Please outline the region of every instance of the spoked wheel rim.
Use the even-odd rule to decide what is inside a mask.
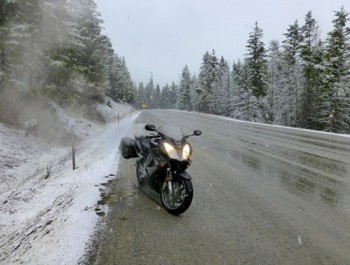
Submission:
[[[172,183],[172,187],[173,191],[171,195],[168,188],[168,186],[161,190],[162,201],[165,207],[169,210],[176,210],[180,208],[184,203],[186,199],[187,195],[188,196],[185,183],[180,177],[179,179],[173,180]]]

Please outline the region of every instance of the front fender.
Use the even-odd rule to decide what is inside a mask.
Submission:
[[[180,177],[187,180],[192,180],[192,178],[188,173],[184,171],[185,172],[181,172],[179,175],[179,177]]]

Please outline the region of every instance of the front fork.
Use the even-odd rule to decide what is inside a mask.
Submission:
[[[164,180],[162,188],[164,190],[168,185],[169,194],[172,194],[173,192],[172,183],[173,177],[173,173],[170,168],[167,168],[166,175],[165,179]]]

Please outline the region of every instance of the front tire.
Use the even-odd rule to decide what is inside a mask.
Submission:
[[[193,197],[193,188],[191,180],[181,178],[177,178],[172,181],[173,191],[172,195],[169,192],[168,185],[163,189],[161,186],[160,197],[162,204],[166,210],[170,213],[174,215],[178,215],[184,212],[188,209],[191,204]]]
[[[145,184],[145,179],[144,174],[145,174],[144,170],[143,159],[141,159],[136,162],[136,174],[139,185],[142,186]]]

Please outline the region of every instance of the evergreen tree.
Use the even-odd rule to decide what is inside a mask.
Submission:
[[[122,66],[116,66],[116,61],[110,40],[101,33],[101,20],[93,0],[38,0],[8,1],[0,0],[0,89],[3,93],[0,98],[6,105],[1,102],[0,107],[0,115],[3,110],[11,108],[10,113],[15,113],[15,105],[10,102],[11,95],[16,93],[19,97],[48,97],[62,104],[74,105],[86,104],[97,100],[102,101],[104,92],[109,92],[115,89],[120,93],[116,99],[132,102],[135,88],[132,83],[124,61],[118,62]],[[118,86],[110,87],[117,83],[116,78],[112,77],[118,67],[122,69],[121,78],[123,84],[122,89]]]
[[[254,121],[257,112],[256,105],[256,99],[253,94],[253,92],[251,88],[249,68],[247,63],[242,64],[239,60],[238,62],[233,64],[232,76],[233,82],[233,97],[231,105],[231,116],[237,119],[249,121]]]
[[[213,97],[215,96],[214,92],[215,84],[218,78],[218,60],[215,54],[214,49],[211,55],[208,51],[204,54],[199,76],[200,89],[197,91],[200,95],[200,111],[208,112],[212,112],[213,108],[215,111],[217,103],[217,99]]]
[[[142,83],[143,82],[139,83],[135,90],[135,100],[133,105],[136,109],[140,109],[142,107],[141,104],[142,106],[141,100],[143,92],[141,92],[141,88],[143,91],[143,83]],[[141,85],[141,83],[142,84],[142,88]]]
[[[170,109],[171,107],[171,103],[170,88],[168,84],[166,84],[163,88],[161,92],[161,103],[160,108],[165,109]]]
[[[169,91],[170,96],[170,100],[169,104],[170,104],[169,108],[175,109],[176,107],[176,106],[178,99],[178,88],[174,82],[173,81],[170,87],[170,93]]]
[[[334,29],[328,34],[326,55],[326,77],[325,87],[322,93],[322,107],[319,120],[325,130],[328,131],[342,133],[350,133],[350,119],[349,115],[350,111],[350,36],[350,29],[346,26],[349,19],[349,13],[347,13],[342,6],[341,10],[335,13],[336,18],[333,21]]]
[[[40,40],[39,30],[38,29],[40,21],[39,4],[38,0],[19,2],[15,1],[5,1],[5,10],[10,13],[5,15],[8,30],[7,31],[7,38],[5,41],[7,57],[7,68],[8,80],[12,83],[8,85],[13,89],[23,91],[28,91],[29,86],[31,86],[31,73],[38,65],[34,64],[35,57],[37,56],[36,52],[34,48],[37,43],[36,39]],[[32,14],[29,17],[28,14]]]
[[[247,81],[243,73],[243,68],[242,64],[240,60],[237,61],[239,62],[233,62],[232,71],[232,95],[230,101],[230,116],[236,118],[236,119],[240,119],[244,102],[242,95],[245,88],[245,87],[249,88],[248,81],[246,85],[245,81]]]
[[[110,88],[108,94],[111,98],[117,101],[120,100],[125,102],[132,103],[134,100],[135,95],[134,94],[133,84],[128,70],[124,58],[120,58],[116,55],[115,55],[110,78],[109,82]]]
[[[6,81],[8,74],[9,62],[7,46],[7,40],[9,32],[9,30],[7,26],[6,26],[8,10],[7,9],[8,3],[4,0],[0,0],[0,93],[3,91],[7,84],[7,79]]]
[[[266,51],[264,47],[264,43],[262,41],[263,36],[263,32],[261,28],[259,28],[257,21],[254,28],[252,33],[250,33],[248,43],[246,47],[248,52],[246,55],[246,59],[249,69],[249,76],[252,89],[253,93],[257,98],[266,96],[267,92],[267,82],[268,84],[267,75],[267,68]]]
[[[75,0],[79,6],[79,13],[76,15],[77,19],[77,24],[79,35],[79,43],[81,43],[80,50],[80,54],[78,58],[79,61],[83,67],[84,76],[89,82],[96,83],[101,82],[103,77],[104,66],[101,62],[100,58],[102,54],[101,44],[102,42],[101,25],[102,21],[98,12],[97,11],[96,3],[92,0]]]
[[[149,108],[154,108],[153,103],[154,89],[155,91],[153,77],[152,75],[151,77],[145,88],[145,100],[144,105],[145,103],[148,107]]]
[[[161,104],[161,93],[159,84],[157,84],[155,90],[154,89],[152,98],[153,100],[152,102],[153,108],[158,109],[160,108]]]
[[[188,69],[187,65],[186,65],[183,70],[179,88],[178,108],[182,110],[189,110],[192,108],[191,105],[190,97],[191,81],[190,73]]]
[[[305,23],[301,30],[303,40],[300,46],[300,54],[302,60],[303,72],[303,89],[301,95],[300,106],[301,104],[301,110],[299,114],[299,122],[300,126],[307,128],[314,128],[315,126],[313,121],[315,120],[314,116],[316,112],[317,108],[317,102],[316,98],[319,93],[320,83],[320,75],[319,77],[320,69],[319,64],[322,63],[318,60],[321,59],[318,55],[319,50],[322,49],[322,44],[319,39],[318,27],[316,21],[312,16],[311,10],[309,11],[305,18]]]
[[[191,79],[190,96],[190,105],[192,108],[191,110],[195,111],[199,111],[199,107],[200,101],[198,90],[200,89],[200,87],[198,79],[194,74]]]
[[[217,108],[216,110],[217,114],[228,116],[229,114],[230,95],[231,81],[231,77],[230,68],[226,60],[222,57],[221,58],[219,62],[218,75],[217,87],[218,95],[218,101]]]
[[[301,45],[302,38],[301,31],[297,20],[294,24],[289,26],[286,33],[284,34],[286,38],[282,43],[283,51],[283,56],[284,58],[281,71],[283,76],[282,79],[282,94],[284,98],[280,112],[279,116],[280,116],[279,120],[282,125],[293,126],[297,126],[297,120],[299,105],[300,84],[302,77],[301,69],[299,52]]]
[[[280,123],[280,111],[283,106],[286,102],[284,102],[284,97],[286,96],[283,92],[282,80],[283,78],[281,68],[282,70],[283,61],[282,52],[280,51],[280,47],[278,41],[271,41],[268,51],[268,56],[269,78],[270,82],[269,83],[267,96],[268,108],[268,121],[274,123]]]

